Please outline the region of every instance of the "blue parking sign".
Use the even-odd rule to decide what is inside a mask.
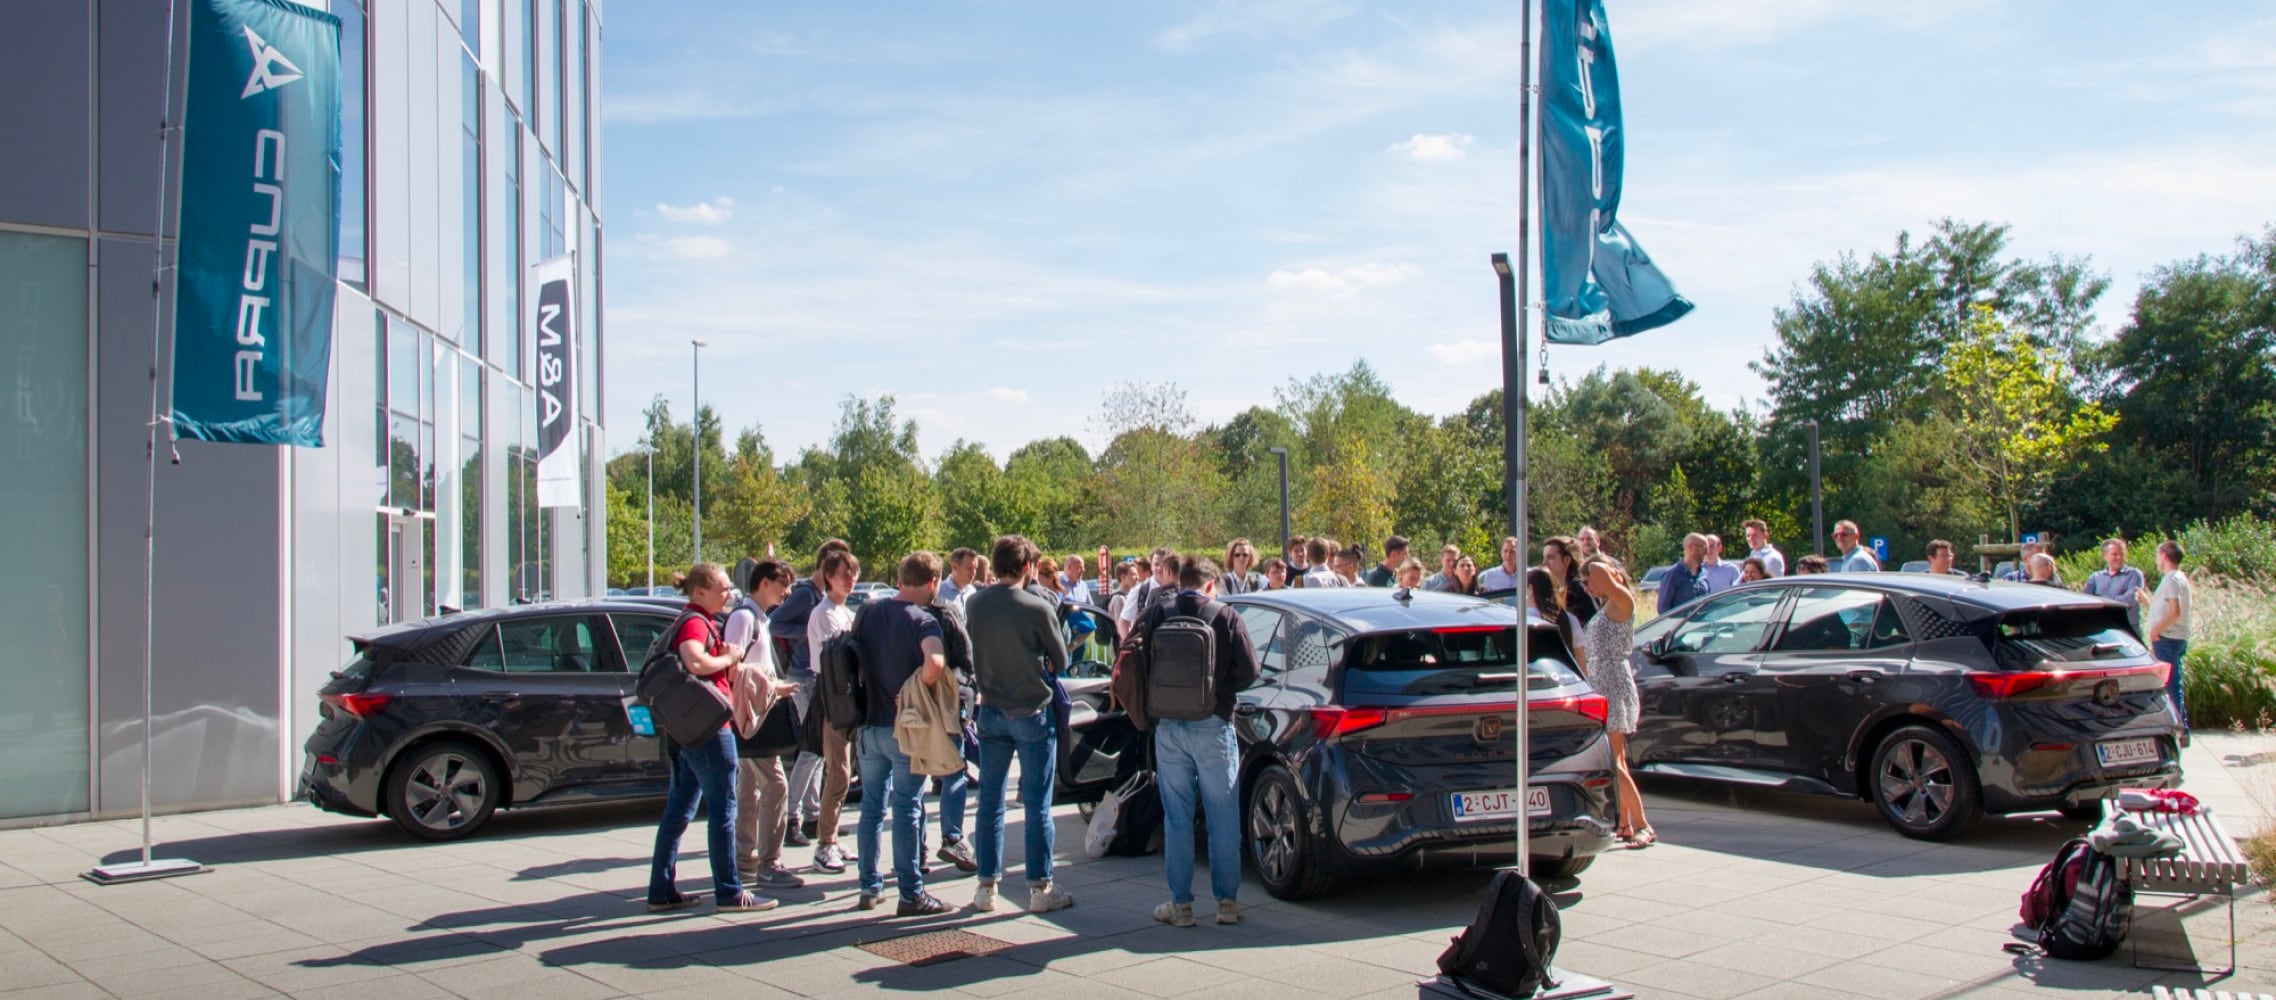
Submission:
[[[2025,544],[2036,544],[2040,542],[2041,537],[2040,533],[2032,532],[2034,533],[2022,533],[2020,541]]]
[[[1877,536],[1870,539],[1870,545],[1876,556],[1876,560],[1885,564],[1889,557],[1889,548],[1887,538]]]

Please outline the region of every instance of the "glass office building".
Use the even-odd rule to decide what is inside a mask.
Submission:
[[[440,610],[597,594],[605,558],[600,402],[606,390],[601,305],[600,0],[302,0],[342,19],[342,172],[339,287],[324,447],[304,450],[181,442],[178,463],[159,445],[153,626],[143,633],[143,561],[154,305],[172,301],[171,280],[153,298],[153,232],[173,221],[172,192],[162,208],[158,130],[169,43],[166,0],[39,0],[0,11],[0,158],[0,453],[0,521],[12,536],[0,594],[0,826],[131,813],[139,807],[143,647],[153,651],[153,797],[162,811],[289,799],[321,686],[351,655],[346,637]],[[535,497],[535,416],[526,312],[529,265],[564,255],[576,261],[584,507],[538,509]],[[176,49],[171,120],[179,120],[184,62]],[[170,28],[177,46],[186,33],[187,2]]]

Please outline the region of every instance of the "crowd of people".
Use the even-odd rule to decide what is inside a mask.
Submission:
[[[681,837],[703,805],[717,907],[734,912],[773,909],[779,901],[763,894],[805,884],[783,861],[786,847],[812,847],[812,870],[832,874],[857,869],[860,909],[880,908],[886,889],[881,855],[889,849],[898,916],[933,915],[952,908],[924,889],[928,856],[979,877],[972,908],[994,911],[1002,878],[1007,787],[1012,762],[1019,762],[1018,803],[1024,808],[1026,909],[1045,913],[1075,902],[1053,878],[1055,828],[1050,817],[1070,648],[1091,636],[1087,615],[1062,616],[1066,604],[1106,614],[1126,644],[1140,643],[1168,618],[1202,616],[1215,596],[1296,588],[1384,587],[1513,598],[1556,626],[1586,679],[1606,697],[1618,786],[1617,836],[1634,848],[1656,840],[1627,763],[1625,743],[1637,726],[1641,699],[1628,660],[1640,597],[1636,581],[1588,526],[1543,541],[1541,565],[1526,567],[1520,541],[1504,537],[1495,563],[1483,569],[1455,544],[1441,545],[1433,572],[1400,534],[1385,538],[1379,559],[1327,537],[1294,537],[1263,563],[1252,540],[1236,537],[1219,558],[1162,548],[1116,560],[1108,547],[1055,559],[1018,534],[996,539],[990,551],[913,552],[893,567],[893,593],[852,609],[861,564],[842,540],[825,542],[804,579],[781,559],[743,559],[732,576],[716,564],[697,564],[682,578],[688,609],[667,641],[688,673],[716,684],[733,715],[717,736],[690,747],[666,739],[672,782],[656,840],[648,908],[666,912],[698,903],[677,889],[674,866]],[[1154,720],[1154,766],[1168,830],[1204,823],[1218,923],[1238,923],[1240,858],[1234,696],[1257,676],[1257,662],[1240,615],[1220,603],[1213,614],[1216,706],[1199,718]],[[2186,726],[2180,670],[2190,636],[2191,591],[2178,541],[2159,543],[2157,590],[2126,562],[2127,542],[2111,538],[2083,591],[2125,604],[2158,659],[2172,665],[2169,693]],[[778,753],[749,752],[759,725],[787,698],[801,719],[815,720],[820,652],[843,635],[854,649],[866,702],[859,727],[820,726],[819,751],[801,751],[786,770]],[[1734,586],[1786,575],[1789,564],[1760,519],[1742,524],[1748,554],[1731,562],[1718,535],[1687,534],[1682,557],[1657,575],[1657,613]],[[1194,924],[1194,840],[1166,837],[1165,876],[1171,897],[1154,916],[1177,927]],[[1836,556],[1805,555],[1791,561],[1794,573],[1879,572],[1881,563],[1852,520],[1835,524]],[[2006,580],[2063,587],[2045,546],[2027,542]],[[840,840],[840,820],[852,775],[865,787],[851,852]],[[1936,539],[1926,546],[1926,572],[1959,575],[1951,542]],[[928,852],[927,781],[938,798],[939,847]],[[974,764],[978,767],[977,825],[966,830]]]

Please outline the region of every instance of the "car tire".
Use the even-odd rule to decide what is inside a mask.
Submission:
[[[1867,778],[1868,788],[1885,821],[1908,838],[1939,841],[1957,838],[1982,815],[1980,785],[1970,758],[1944,733],[1924,725],[1909,725],[1889,733],[1874,750]]]
[[[1531,857],[1528,868],[1530,876],[1536,880],[1551,879],[1569,879],[1577,877],[1594,863],[1596,855],[1554,858],[1544,857]]]
[[[1246,851],[1266,891],[1274,898],[1295,901],[1319,896],[1332,888],[1334,878],[1322,870],[1317,846],[1312,843],[1309,819],[1294,777],[1284,768],[1275,764],[1261,774],[1251,790],[1244,820]]]
[[[403,755],[389,771],[384,788],[386,812],[405,832],[426,841],[451,841],[469,836],[488,823],[503,794],[503,779],[488,755],[477,747],[461,740],[441,740],[418,745]]]
[[[2064,805],[2057,810],[2065,819],[2091,823],[2096,823],[2105,817],[2104,801],[2099,798],[2074,805]]]

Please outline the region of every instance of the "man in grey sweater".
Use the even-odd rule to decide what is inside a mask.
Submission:
[[[979,804],[976,835],[979,880],[972,906],[983,913],[995,909],[997,883],[1002,871],[1006,781],[1015,753],[1020,765],[1030,912],[1046,912],[1072,905],[1072,895],[1053,884],[1054,824],[1051,817],[1057,736],[1053,709],[1053,678],[1067,667],[1068,658],[1054,603],[1029,589],[1042,556],[1040,548],[1021,535],[997,538],[990,558],[996,582],[968,596],[965,607],[979,697],[976,721],[980,744]]]

